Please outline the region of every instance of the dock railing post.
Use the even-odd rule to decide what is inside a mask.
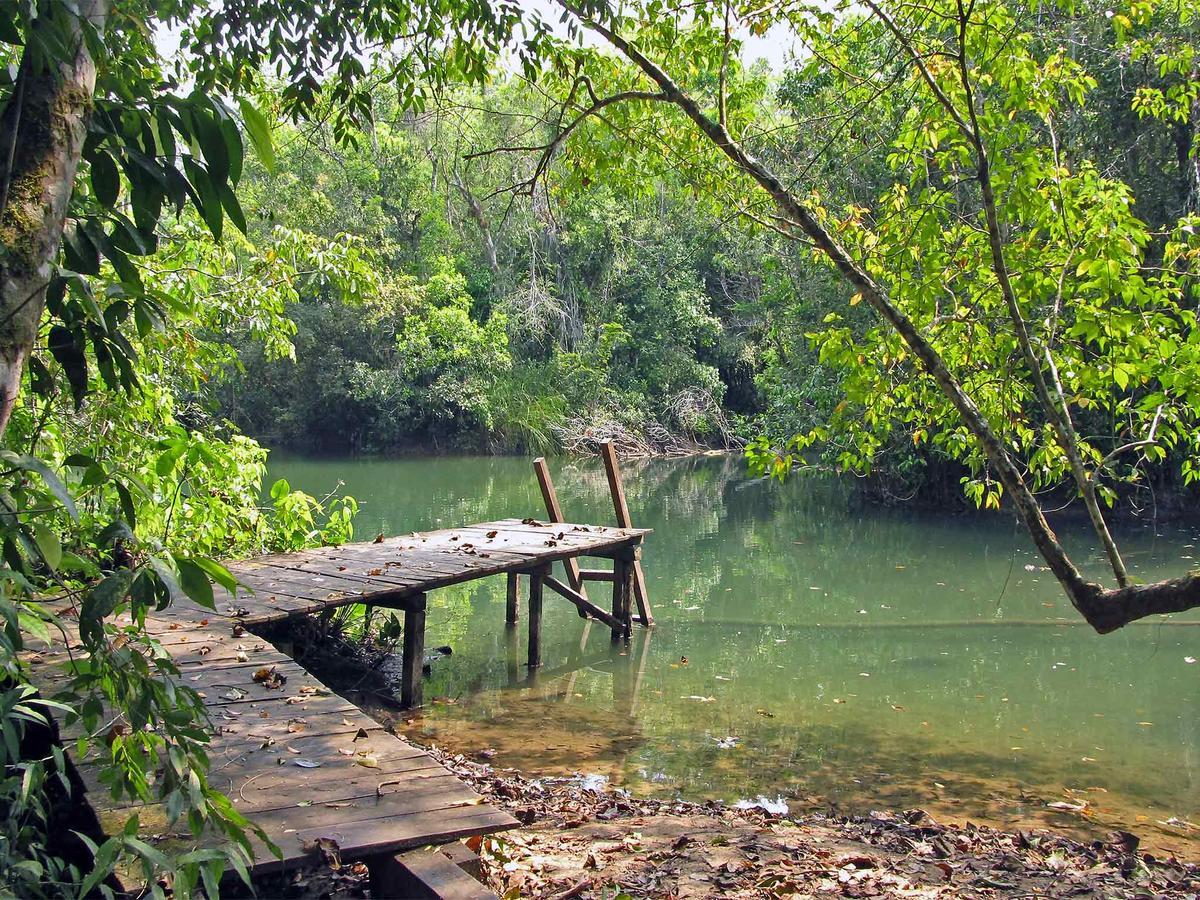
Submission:
[[[605,441],[600,446],[618,526],[622,528],[633,528],[624,489],[615,447],[611,441]],[[640,562],[636,560],[632,564],[633,590],[642,624],[648,627],[653,626],[654,621],[650,608],[644,574]]]
[[[427,597],[422,593],[407,598],[404,608],[404,615],[401,682],[401,703],[404,708],[420,707],[423,702],[423,685],[424,639]]]
[[[565,521],[552,479],[544,456],[534,459],[534,467],[549,519],[552,523],[561,523]],[[564,561],[569,586],[586,599],[587,595],[580,569],[578,559],[572,557]]]

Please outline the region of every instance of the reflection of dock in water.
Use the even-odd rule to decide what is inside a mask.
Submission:
[[[508,628],[506,635],[507,689],[546,689],[544,696],[569,705],[575,697],[576,681],[584,669],[611,674],[613,710],[635,719],[653,631],[645,628],[634,631],[627,642],[616,644],[603,638],[601,648],[589,652],[588,645],[593,631],[594,619],[583,621],[579,639],[574,643],[565,662],[557,666],[529,669],[523,664],[518,631],[515,627]],[[566,679],[560,689],[550,690],[556,679]]]

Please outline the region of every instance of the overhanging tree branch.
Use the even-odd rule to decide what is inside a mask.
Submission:
[[[787,189],[780,179],[729,135],[728,130],[705,114],[697,101],[633,43],[604,22],[589,19],[567,0],[556,0],[560,6],[605,39],[657,85],[666,101],[677,106],[714,145],[773,198],[784,217],[798,225],[858,293],[898,334],[957,411],[980,446],[1014,504],[1033,541],[1074,607],[1099,633],[1109,632],[1146,615],[1178,612],[1200,606],[1200,574],[1144,586],[1123,586],[1111,591],[1085,579],[1062,547],[1016,462],[978,406],[959,383],[940,354],[886,292],[821,223],[817,215]],[[1042,376],[1036,360],[1032,371]]]

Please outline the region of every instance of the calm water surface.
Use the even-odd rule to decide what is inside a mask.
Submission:
[[[544,670],[531,677],[523,665],[525,634],[505,632],[503,577],[431,594],[427,646],[452,645],[454,654],[434,664],[425,697],[436,699],[405,727],[413,737],[470,753],[492,747],[496,763],[540,773],[599,775],[638,794],[732,801],[782,798],[793,810],[832,807],[845,812],[920,806],[939,816],[1009,826],[1051,826],[1089,837],[1119,826],[1136,832],[1152,848],[1200,858],[1200,647],[1196,616],[1157,619],[1102,638],[1076,624],[1076,616],[1024,536],[1007,516],[926,514],[857,506],[839,483],[800,478],[781,484],[751,479],[737,457],[627,463],[626,484],[635,524],[654,529],[642,557],[658,628],[636,629],[631,646],[612,649],[606,629],[583,622],[567,602],[548,592],[543,637]],[[319,496],[338,484],[361,501],[357,535],[394,534],[543,512],[528,459],[437,458],[379,461],[274,459],[271,474]],[[1145,579],[1185,571],[1200,554],[1197,528],[1148,523],[1120,534],[1131,569]],[[612,523],[606,484],[598,462],[561,460],[551,464],[568,520]],[[1102,563],[1082,524],[1063,522],[1059,534],[1098,577]],[[607,584],[589,587],[607,606]]]

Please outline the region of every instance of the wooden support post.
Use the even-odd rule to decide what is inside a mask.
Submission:
[[[521,680],[521,674],[519,660],[519,632],[515,626],[505,628],[505,656],[508,685],[512,687],[517,685]]]
[[[520,574],[516,572],[509,572],[507,578],[506,625],[515,625],[519,618],[519,606]]]
[[[419,707],[423,702],[423,675],[426,604],[427,599],[425,594],[416,594],[408,599],[404,608],[404,619],[401,680],[401,705],[406,708]]]
[[[534,460],[534,467],[549,519],[556,524],[565,521],[562,512],[546,461],[542,456]],[[568,577],[568,583],[572,589],[581,594],[586,600],[586,592],[580,572],[579,562],[575,557],[563,561]]]
[[[601,444],[601,450],[618,525],[622,528],[633,528],[624,490],[616,450],[611,442],[607,441]],[[654,621],[650,608],[644,574],[639,561],[633,562],[633,590],[642,624],[648,627],[653,626]]]
[[[631,625],[630,616],[631,610],[632,554],[621,553],[614,558],[614,568],[612,614],[614,621],[612,629],[612,641],[629,640]]]
[[[550,565],[537,567],[530,574],[530,580],[528,610],[529,629],[528,650],[528,668],[535,669],[542,665],[541,653],[541,626],[544,586],[545,580],[550,571]]]

